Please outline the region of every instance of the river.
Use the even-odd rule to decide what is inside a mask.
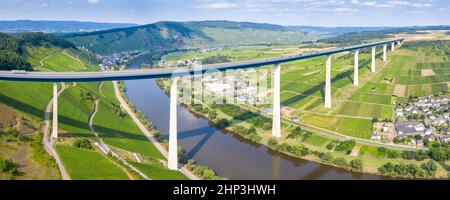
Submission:
[[[194,115],[182,106],[178,106],[178,144],[185,148],[189,159],[194,159],[200,164],[211,168],[220,176],[235,180],[257,180],[261,179],[288,180],[337,180],[372,179],[381,179],[382,177],[367,174],[353,173],[346,170],[333,167],[284,155],[273,151],[263,145],[253,143],[235,134],[223,131],[210,124],[207,119]],[[169,97],[159,87],[154,80],[139,80],[125,81],[126,95],[133,104],[146,115],[155,128],[165,135],[169,133]],[[131,68],[137,68],[142,61],[138,59],[127,67]]]

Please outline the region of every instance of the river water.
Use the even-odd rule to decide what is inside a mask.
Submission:
[[[261,179],[265,180],[269,179],[294,180],[304,179],[309,180],[323,179],[327,180],[376,179],[381,179],[382,177],[372,175],[355,173],[349,171],[288,156],[275,152],[263,145],[253,143],[235,134],[223,131],[210,124],[207,119],[194,115],[182,106],[178,106],[178,144],[182,146],[186,151],[189,159],[194,159],[200,164],[212,168],[218,175],[229,179],[246,180],[257,180]],[[126,93],[127,97],[139,110],[143,111],[155,128],[159,130],[162,134],[167,135],[169,131],[169,97],[159,87],[154,80],[139,80],[125,81]],[[141,61],[138,60],[128,66],[130,68],[137,68]]]

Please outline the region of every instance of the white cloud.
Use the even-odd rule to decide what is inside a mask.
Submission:
[[[101,1],[99,0],[88,0],[88,3],[95,4],[99,3]]]
[[[234,8],[238,7],[238,4],[230,2],[214,2],[216,3],[211,3],[196,5],[195,8],[206,9],[227,9]]]

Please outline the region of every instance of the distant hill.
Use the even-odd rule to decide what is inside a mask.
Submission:
[[[216,46],[230,46],[243,45],[266,44],[289,44],[300,43],[307,40],[315,39],[315,36],[304,31],[294,30],[278,25],[243,22],[221,21],[200,21],[196,22],[161,22],[140,26],[85,33],[78,33],[66,35],[68,39],[78,46],[82,46],[87,48],[94,52],[101,54],[109,54],[117,52],[142,50],[140,51],[148,51],[169,50],[185,48],[194,48]]]
[[[90,22],[68,21],[44,21],[22,20],[15,21],[0,21],[0,32],[10,33],[33,32],[58,33],[84,32],[89,32],[116,28],[120,28],[136,26],[136,24],[118,23],[100,23]]]
[[[51,34],[37,33],[26,33],[15,35],[9,35],[4,33],[0,33],[0,70],[33,70],[32,66],[27,60],[27,47],[57,47],[65,49],[66,48],[76,48],[73,44],[67,41],[63,38]]]
[[[288,26],[290,29],[303,31],[318,35],[322,37],[332,37],[341,35],[349,33],[361,32],[370,31],[378,31],[388,29],[388,27],[324,27],[304,26]]]

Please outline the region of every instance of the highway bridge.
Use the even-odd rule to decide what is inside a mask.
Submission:
[[[57,82],[92,82],[142,79],[165,78],[200,74],[205,73],[238,69],[256,68],[261,66],[274,65],[273,72],[273,120],[272,135],[275,137],[281,137],[281,123],[280,84],[281,64],[294,61],[317,57],[326,56],[325,97],[324,106],[328,108],[332,108],[331,89],[331,61],[332,55],[344,52],[354,52],[354,85],[358,87],[359,81],[359,50],[367,48],[371,48],[372,57],[371,68],[371,72],[376,72],[376,46],[383,46],[383,61],[387,62],[387,54],[388,44],[391,48],[391,52],[395,50],[395,45],[402,43],[405,39],[398,39],[368,44],[365,44],[315,53],[303,54],[266,59],[262,59],[247,61],[243,61],[218,64],[204,65],[200,68],[195,67],[135,70],[96,72],[35,72],[13,71],[0,71],[0,80],[10,81],[33,82],[54,82],[53,113],[53,120],[54,124],[52,137],[58,137],[57,118],[58,103],[57,102]],[[173,78],[170,93],[170,121],[168,167],[174,170],[178,170],[177,145],[177,81]]]

